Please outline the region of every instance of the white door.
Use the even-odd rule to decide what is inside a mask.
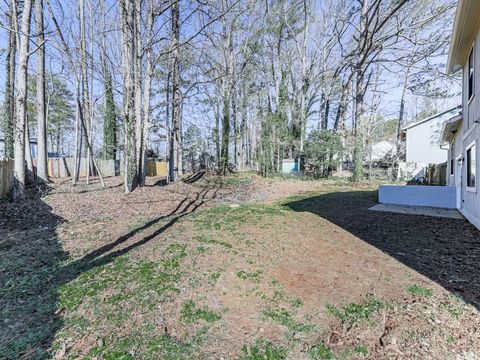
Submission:
[[[463,168],[463,164],[462,155],[461,155],[455,160],[456,166],[455,182],[456,190],[456,205],[459,210],[462,208],[462,186]]]

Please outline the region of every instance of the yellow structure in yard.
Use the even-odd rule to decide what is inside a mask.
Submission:
[[[167,163],[163,161],[147,161],[147,176],[155,176],[166,177],[167,175]]]

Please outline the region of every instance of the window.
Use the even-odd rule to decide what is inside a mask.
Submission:
[[[450,145],[450,165],[450,176],[453,176],[455,173],[455,162],[454,155],[455,141],[452,141]]]
[[[475,189],[476,185],[476,145],[474,144],[467,148],[467,154],[466,158],[467,166],[467,188],[474,189]]]
[[[468,62],[468,100],[469,100],[473,97],[474,93],[474,60],[473,47],[469,55]]]

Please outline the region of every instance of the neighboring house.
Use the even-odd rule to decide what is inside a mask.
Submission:
[[[480,0],[459,0],[458,2],[447,68],[449,73],[462,72],[462,115],[453,118],[444,126],[441,141],[449,145],[448,158],[448,185],[456,187],[456,205],[465,217],[480,229],[480,191],[478,177],[480,172],[478,159],[480,155],[480,34],[479,26],[480,21]]]
[[[5,158],[5,140],[3,135],[4,134],[0,132],[0,160]],[[32,156],[32,158],[36,158],[37,156],[37,141],[35,138],[31,138],[30,140],[30,144]]]
[[[402,138],[405,139],[405,161],[408,163],[439,164],[447,161],[448,154],[448,150],[438,146],[443,126],[444,123],[453,117],[459,115],[461,111],[461,105],[455,107],[408,125],[402,128]]]
[[[458,2],[449,54],[447,69],[448,73],[462,72],[462,111],[443,122],[438,140],[438,146],[447,150],[447,186],[380,186],[379,193],[379,202],[385,204],[392,204],[449,208],[453,209],[457,208],[470,222],[480,229],[480,188],[478,178],[480,171],[478,159],[480,155],[480,27],[480,0],[459,0]]]
[[[448,157],[448,148],[444,148],[439,146],[441,134],[444,124],[453,117],[459,115],[461,111],[461,106],[457,106],[447,110],[403,127],[401,131],[402,148],[402,153],[400,158],[404,161],[399,162],[399,178],[405,178],[405,179],[426,177],[427,168],[431,165],[438,165],[446,162]]]
[[[368,161],[373,162],[378,162],[378,163],[382,162],[387,163],[391,161],[395,157],[396,153],[396,145],[394,141],[384,139],[375,142],[372,144],[370,152],[367,156]]]

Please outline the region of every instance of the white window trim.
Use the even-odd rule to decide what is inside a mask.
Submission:
[[[460,205],[456,208],[461,211],[462,207],[463,199],[463,195],[462,197],[463,190],[462,188],[465,181],[464,177],[463,176],[463,153],[460,153],[455,159],[455,172],[454,185],[457,191],[461,192],[460,193],[459,199],[456,200],[456,204],[456,205]],[[460,175],[458,171],[458,169],[460,166]],[[459,182],[459,186],[457,185]],[[458,200],[459,202],[458,204],[457,202]]]
[[[463,153],[460,153],[455,159],[455,180],[456,182],[457,172],[457,168],[458,166],[462,166],[462,171],[463,169],[464,165],[464,160]],[[462,183],[460,187],[462,187],[462,185],[465,181],[465,179],[463,177],[463,171],[461,172],[460,177]],[[458,164],[462,163],[461,164],[461,165]]]
[[[475,66],[476,62],[475,55],[475,41],[474,41],[468,55],[467,64],[467,97],[468,95],[468,88],[470,75],[469,70],[470,72],[470,63],[469,58],[470,60],[470,53],[472,56],[473,69],[472,90],[472,94],[467,100],[467,105],[471,105],[470,104],[475,96],[476,89],[475,82],[475,75],[476,71]]]
[[[476,146],[476,141],[471,142],[466,148],[465,157],[465,183],[466,191],[473,193],[477,192],[476,187],[477,189],[477,171],[474,172],[476,173],[475,186],[473,187],[469,187],[468,184],[468,158],[467,153],[472,147]],[[477,154],[475,154],[475,158],[476,162],[477,163],[477,158],[478,158]],[[477,167],[475,163],[476,168],[475,170],[477,170]]]
[[[460,154],[455,158],[456,162],[456,166],[458,166],[458,162],[462,161],[462,167],[463,165],[463,160],[464,162],[463,155],[464,154]]]

